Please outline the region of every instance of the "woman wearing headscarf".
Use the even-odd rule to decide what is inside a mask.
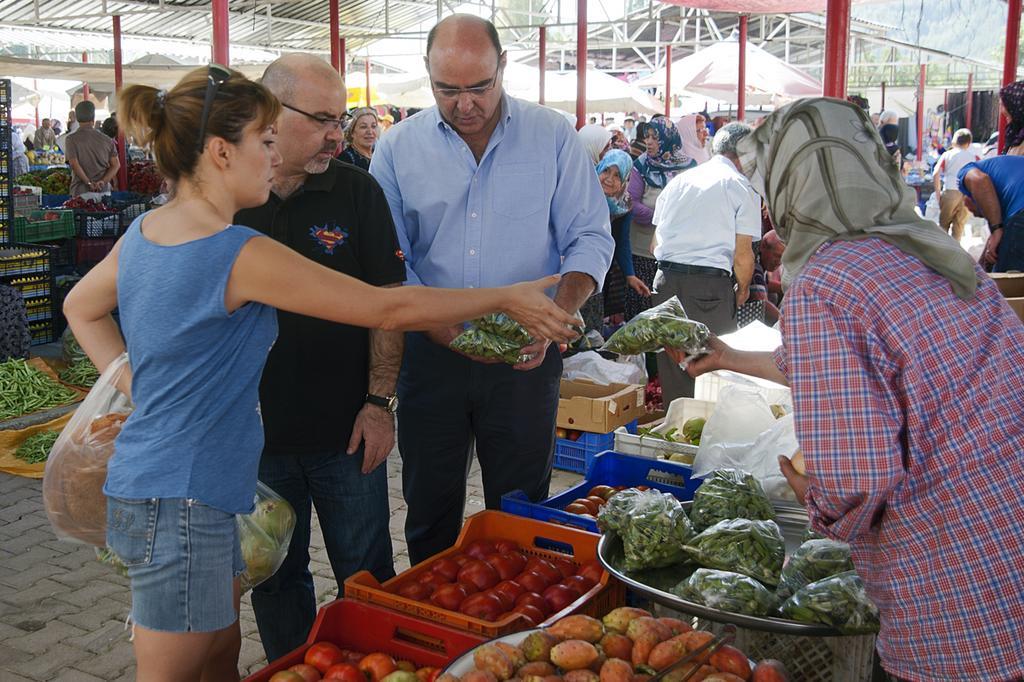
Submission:
[[[596,124],[589,124],[582,127],[578,132],[579,138],[595,166],[600,160],[604,153],[609,147],[612,140],[612,133],[608,130],[601,126]]]
[[[890,110],[886,110],[881,113],[879,118],[880,124],[878,131],[885,149],[891,156],[896,154],[899,150],[898,137],[899,137],[898,114]]]
[[[1006,131],[1005,146],[1001,153],[1008,155],[1024,155],[1024,79],[1006,85],[1000,91],[1000,105],[1001,113],[1009,119]]]
[[[681,118],[677,124],[681,136],[683,153],[696,161],[698,165],[710,159],[706,147],[709,134],[704,116],[700,114],[691,114]]]
[[[12,146],[12,169],[13,173],[12,177],[16,178],[21,175],[28,173],[30,169],[30,164],[26,152],[26,147],[20,132],[16,129],[11,133]]]
[[[815,97],[781,108],[739,146],[742,167],[755,186],[762,188],[779,236],[786,242],[781,347],[772,354],[734,352],[715,338],[710,355],[690,364],[690,374],[725,368],[791,385],[796,431],[807,473],[798,473],[790,459],[780,456],[780,467],[806,508],[813,529],[851,546],[854,565],[881,617],[877,646],[884,668],[898,680],[1024,680],[1024,653],[1017,633],[1024,618],[1022,571],[1024,502],[1019,490],[1024,474],[1024,425],[1019,404],[1024,391],[1024,329],[993,283],[947,233],[914,213],[914,198],[863,110],[839,100]]]
[[[353,114],[345,130],[345,136],[346,147],[338,157],[340,160],[368,171],[370,164],[374,147],[379,136],[379,120],[377,112],[371,108],[367,107],[356,110]]]
[[[680,134],[674,123],[666,117],[657,116],[645,125],[643,141],[647,151],[636,159],[629,178],[628,189],[633,208],[630,235],[632,258],[635,274],[649,291],[657,271],[657,262],[653,256],[654,235],[653,214],[658,196],[671,179],[681,172],[698,164],[683,152]],[[650,296],[641,296],[634,288],[626,291],[625,313],[627,321],[651,306]]]

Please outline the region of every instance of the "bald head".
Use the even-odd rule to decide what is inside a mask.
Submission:
[[[328,63],[321,58],[313,55],[298,53],[290,53],[279,58],[267,66],[260,82],[267,88],[281,101],[290,102],[295,101],[295,93],[311,82],[320,85],[344,87],[343,81],[339,73]]]
[[[444,19],[433,27],[428,35],[427,44],[427,58],[429,62],[433,51],[469,50],[474,51],[492,49],[497,57],[502,53],[502,48],[497,30],[491,22],[475,16],[466,14],[455,14]]]

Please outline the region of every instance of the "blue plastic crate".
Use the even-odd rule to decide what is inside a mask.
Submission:
[[[576,527],[594,533],[598,533],[596,521],[562,510],[576,498],[585,497],[588,491],[596,485],[625,486],[630,487],[642,485],[672,494],[681,501],[690,501],[702,481],[691,477],[692,469],[684,464],[606,451],[598,454],[592,458],[583,482],[540,503],[532,503],[523,491],[514,491],[503,496],[501,502],[502,511],[532,519]]]
[[[64,206],[62,205],[72,197],[69,195],[43,194],[41,197],[41,206],[45,208],[60,208]]]
[[[606,434],[599,434],[587,432],[582,432],[578,440],[556,438],[554,461],[554,468],[582,474],[588,469],[590,462],[596,454],[612,449],[614,445],[614,431]],[[631,433],[636,433],[637,419],[626,425],[627,430]]]

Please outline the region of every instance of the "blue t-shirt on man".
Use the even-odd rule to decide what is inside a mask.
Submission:
[[[1005,155],[970,163],[963,167],[958,174],[957,183],[961,193],[973,199],[971,192],[963,183],[966,174],[973,168],[977,168],[990,177],[1000,202],[1004,222],[1024,209],[1024,156],[1011,156]]]

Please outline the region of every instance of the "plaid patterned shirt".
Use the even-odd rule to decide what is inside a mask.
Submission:
[[[1024,680],[1024,505],[1024,329],[991,280],[979,270],[980,285],[973,301],[963,301],[954,296],[947,281],[912,257],[879,239],[826,244],[809,262],[784,299],[783,340],[774,358],[792,386],[797,433],[810,479],[807,507],[814,528],[852,545],[855,564],[882,616],[877,648],[889,673],[913,682]]]

